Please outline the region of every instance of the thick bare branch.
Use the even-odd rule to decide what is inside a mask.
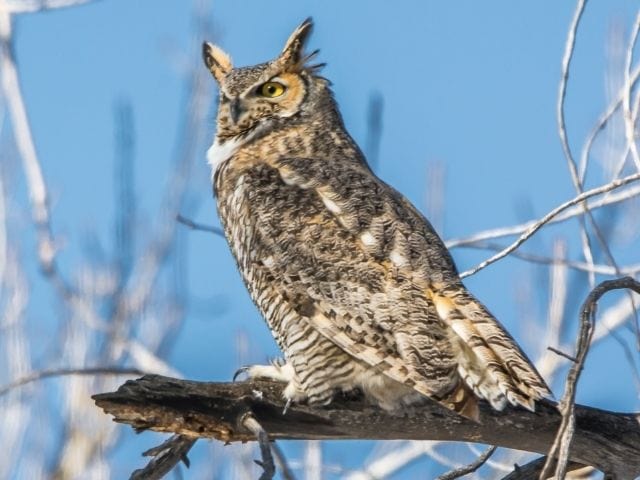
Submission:
[[[254,440],[256,436],[241,424],[248,412],[254,416],[273,439],[392,439],[470,441],[542,453],[549,450],[561,421],[561,416],[553,404],[545,402],[539,404],[535,413],[520,409],[497,412],[483,404],[481,408],[481,423],[474,423],[434,403],[429,403],[403,416],[391,415],[358,399],[337,399],[328,407],[320,409],[295,404],[283,416],[282,383],[255,381],[236,383],[203,383],[150,375],[123,384],[117,392],[94,395],[96,403],[119,422],[128,424],[138,430],[148,429],[196,437],[215,438],[225,442]],[[640,474],[640,427],[636,415],[614,413],[576,405],[576,428],[570,458],[580,463],[592,465],[602,471],[628,479]]]

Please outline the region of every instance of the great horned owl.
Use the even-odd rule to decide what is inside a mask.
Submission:
[[[495,318],[462,284],[451,256],[430,223],[406,198],[374,175],[355,142],[346,131],[327,79],[319,75],[320,66],[308,63],[318,52],[304,55],[304,46],[313,26],[309,18],[294,30],[277,59],[251,67],[233,68],[230,57],[214,44],[203,44],[203,60],[220,87],[216,138],[207,155],[212,171],[219,215],[228,241],[252,298],[265,318],[286,359],[284,363],[246,368],[249,377],[266,377],[288,382],[284,392],[286,400],[320,405],[329,403],[337,392],[358,389],[384,409],[396,410],[429,397],[467,417],[477,418],[477,398],[485,399],[498,411],[509,403],[533,410],[535,401],[551,393],[521,349]]]

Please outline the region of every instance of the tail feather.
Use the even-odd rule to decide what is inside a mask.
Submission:
[[[535,401],[552,395],[549,388],[516,343],[497,320],[460,284],[454,288],[450,287],[441,290],[431,291],[431,297],[442,320],[451,327],[452,343],[458,347],[460,362],[458,370],[462,378],[476,395],[487,400],[496,410],[501,410],[509,403],[534,411]]]
[[[463,312],[468,317],[482,337],[486,339],[490,347],[500,359],[504,368],[516,386],[521,392],[535,400],[552,396],[550,390],[527,356],[504,328],[483,305],[468,294],[472,301]]]

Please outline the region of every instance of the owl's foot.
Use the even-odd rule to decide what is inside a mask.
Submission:
[[[268,365],[253,365],[240,368],[234,375],[234,382],[240,374],[246,374],[247,379],[268,379],[288,383],[283,392],[286,403],[283,412],[284,415],[292,403],[299,403],[306,400],[306,395],[301,388],[298,382],[292,365],[288,363],[280,361],[275,361]]]
[[[281,382],[289,383],[293,381],[295,377],[295,373],[291,364],[284,362],[281,360],[275,360],[269,365],[252,365],[242,367],[236,371],[233,377],[233,382],[242,374],[246,374],[246,379],[268,379]]]

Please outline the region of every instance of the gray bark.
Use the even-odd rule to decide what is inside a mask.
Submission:
[[[268,381],[251,381],[235,383],[206,383],[175,379],[154,375],[148,375],[136,380],[128,381],[115,392],[94,395],[95,403],[118,422],[128,424],[137,430],[150,430],[175,433],[194,438],[213,438],[226,442],[255,440],[254,435],[242,424],[247,415],[252,414],[273,439],[329,439],[430,440],[475,442],[546,454],[552,444],[562,419],[554,403],[548,402],[539,403],[535,412],[513,408],[500,412],[493,411],[486,403],[481,405],[480,424],[461,417],[433,402],[409,410],[403,415],[391,415],[357,398],[337,398],[328,407],[316,408],[293,404],[283,416],[282,384]],[[576,405],[576,430],[571,449],[570,460],[592,466],[614,478],[631,479],[640,475],[640,415],[617,413]]]

